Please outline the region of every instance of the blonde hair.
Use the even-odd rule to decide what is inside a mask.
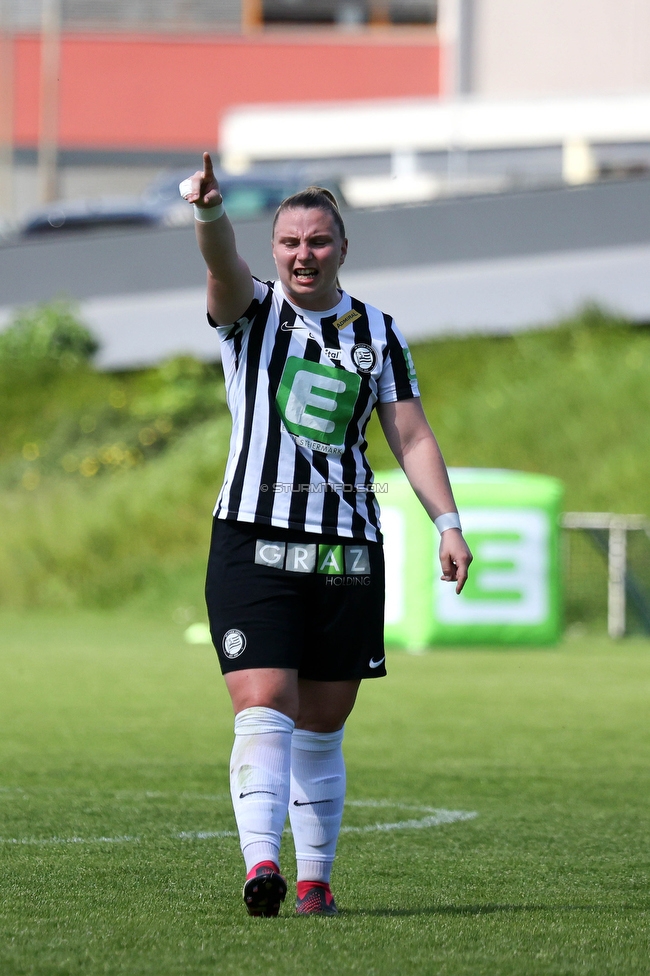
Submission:
[[[272,227],[272,234],[274,234],[277,221],[281,213],[288,210],[303,209],[318,209],[330,213],[343,239],[346,237],[345,227],[341,215],[338,203],[334,195],[328,189],[318,186],[310,186],[305,189],[294,194],[282,201],[275,214]]]

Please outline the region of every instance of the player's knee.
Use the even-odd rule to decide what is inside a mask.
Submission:
[[[298,714],[298,697],[295,674],[261,669],[226,674],[226,681],[236,715],[247,708],[262,707],[273,709],[289,717],[295,722]]]

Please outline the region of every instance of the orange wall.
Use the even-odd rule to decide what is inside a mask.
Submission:
[[[438,95],[438,48],[434,35],[392,37],[371,34],[356,38],[339,38],[334,35],[274,35],[254,37],[195,36],[189,37],[71,34],[63,37],[60,79],[60,143],[63,148],[155,150],[196,150],[217,145],[219,119],[226,109],[238,104],[291,102],[412,96]],[[16,146],[31,147],[37,143],[38,123],[40,46],[36,35],[18,35],[15,41],[15,69],[14,108]]]

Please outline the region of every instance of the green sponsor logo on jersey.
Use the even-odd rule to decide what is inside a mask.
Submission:
[[[410,352],[408,348],[403,348],[402,350],[406,365],[409,379],[413,383],[417,379],[413,360]]]
[[[361,377],[356,373],[331,366],[310,362],[297,357],[288,357],[279,385],[276,400],[280,414],[288,431],[305,442],[306,446],[333,445],[342,446],[334,453],[341,453],[346,431],[353,414],[361,383]]]

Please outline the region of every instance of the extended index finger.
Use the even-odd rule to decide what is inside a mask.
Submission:
[[[204,177],[206,181],[213,180],[214,178],[214,172],[212,160],[209,152],[203,152],[203,159]]]

